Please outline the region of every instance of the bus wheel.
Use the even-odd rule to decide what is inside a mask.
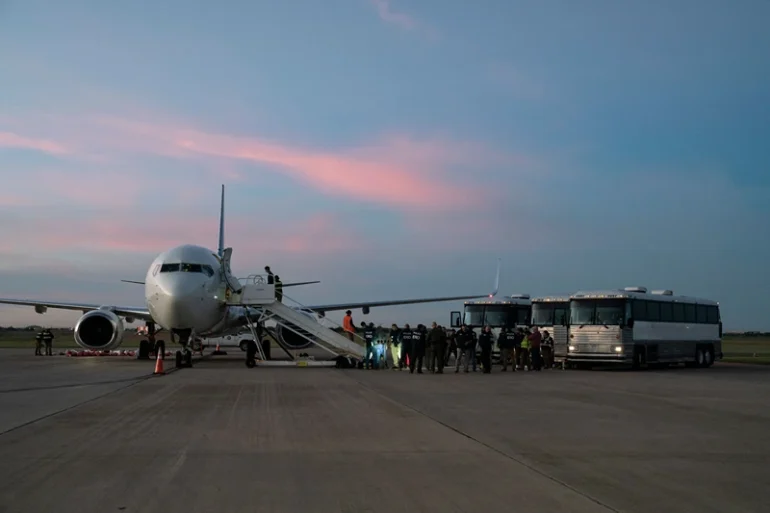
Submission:
[[[699,368],[705,367],[706,358],[704,349],[702,347],[698,347],[696,350],[695,361],[695,366]]]
[[[714,355],[713,348],[709,347],[704,350],[704,367],[710,367],[713,365],[714,361]]]

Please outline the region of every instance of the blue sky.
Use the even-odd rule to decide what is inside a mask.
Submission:
[[[770,252],[770,87],[768,2],[747,0],[733,5],[722,1],[630,2],[382,0],[167,2],[8,1],[0,2],[0,60],[3,64],[0,111],[0,295],[142,305],[142,287],[119,283],[119,278],[141,279],[154,255],[181,241],[216,246],[218,184],[228,184],[228,244],[234,247],[234,267],[244,275],[270,264],[286,280],[320,279],[323,283],[292,292],[304,304],[484,292],[491,286],[496,258],[503,257],[502,293],[567,293],[582,289],[643,285],[721,301],[726,329],[770,329],[765,296],[770,284],[766,266]],[[447,322],[457,303],[377,309],[369,316],[376,322]],[[73,324],[76,313],[48,313],[44,319],[28,309],[1,307],[0,325],[34,323]]]

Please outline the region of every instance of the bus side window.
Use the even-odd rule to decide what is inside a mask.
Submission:
[[[696,310],[696,315],[698,324],[699,323],[704,323],[704,324],[708,322],[707,317],[707,309],[706,305],[697,305]]]
[[[636,322],[648,320],[647,315],[647,311],[646,307],[647,301],[638,299],[633,300],[633,313],[632,317]]]
[[[696,309],[694,304],[685,304],[685,323],[696,323]]]
[[[673,318],[674,322],[679,323],[685,323],[685,313],[684,304],[680,303],[673,303]]]
[[[669,302],[660,302],[661,316],[661,322],[673,322],[673,304]]]
[[[648,321],[654,322],[658,322],[661,320],[660,315],[660,303],[655,301],[647,301],[647,313]]]
[[[707,322],[710,324],[719,324],[719,314],[717,306],[707,306]]]

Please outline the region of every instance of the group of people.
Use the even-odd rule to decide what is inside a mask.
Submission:
[[[450,355],[455,357],[455,373],[459,373],[462,364],[464,372],[476,372],[479,363],[483,373],[491,373],[493,348],[496,342],[499,349],[502,371],[507,371],[510,364],[512,370],[535,371],[552,368],[554,364],[554,341],[548,331],[541,332],[537,327],[512,329],[502,328],[496,340],[490,326],[484,327],[479,336],[465,324],[460,330],[448,329],[433,322],[430,329],[420,323],[414,329],[407,323],[401,329],[394,323],[387,334],[382,333],[371,323],[362,322],[360,327],[366,348],[363,364],[365,369],[389,367],[387,353],[391,355],[390,367],[396,370],[409,369],[410,373],[423,373],[424,368],[433,373],[441,374],[449,363]],[[350,340],[354,340],[356,330],[349,310],[343,321],[343,329]]]
[[[38,333],[35,338],[36,340],[35,355],[43,356],[43,349],[46,356],[52,356],[52,344],[54,336],[50,329],[45,328]]]

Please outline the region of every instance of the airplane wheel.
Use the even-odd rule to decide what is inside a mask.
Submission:
[[[256,366],[256,362],[254,358],[247,358],[246,361],[246,366],[249,368],[253,368]]]
[[[182,368],[183,364],[183,359],[181,351],[177,351],[175,355],[175,365],[177,369]]]

